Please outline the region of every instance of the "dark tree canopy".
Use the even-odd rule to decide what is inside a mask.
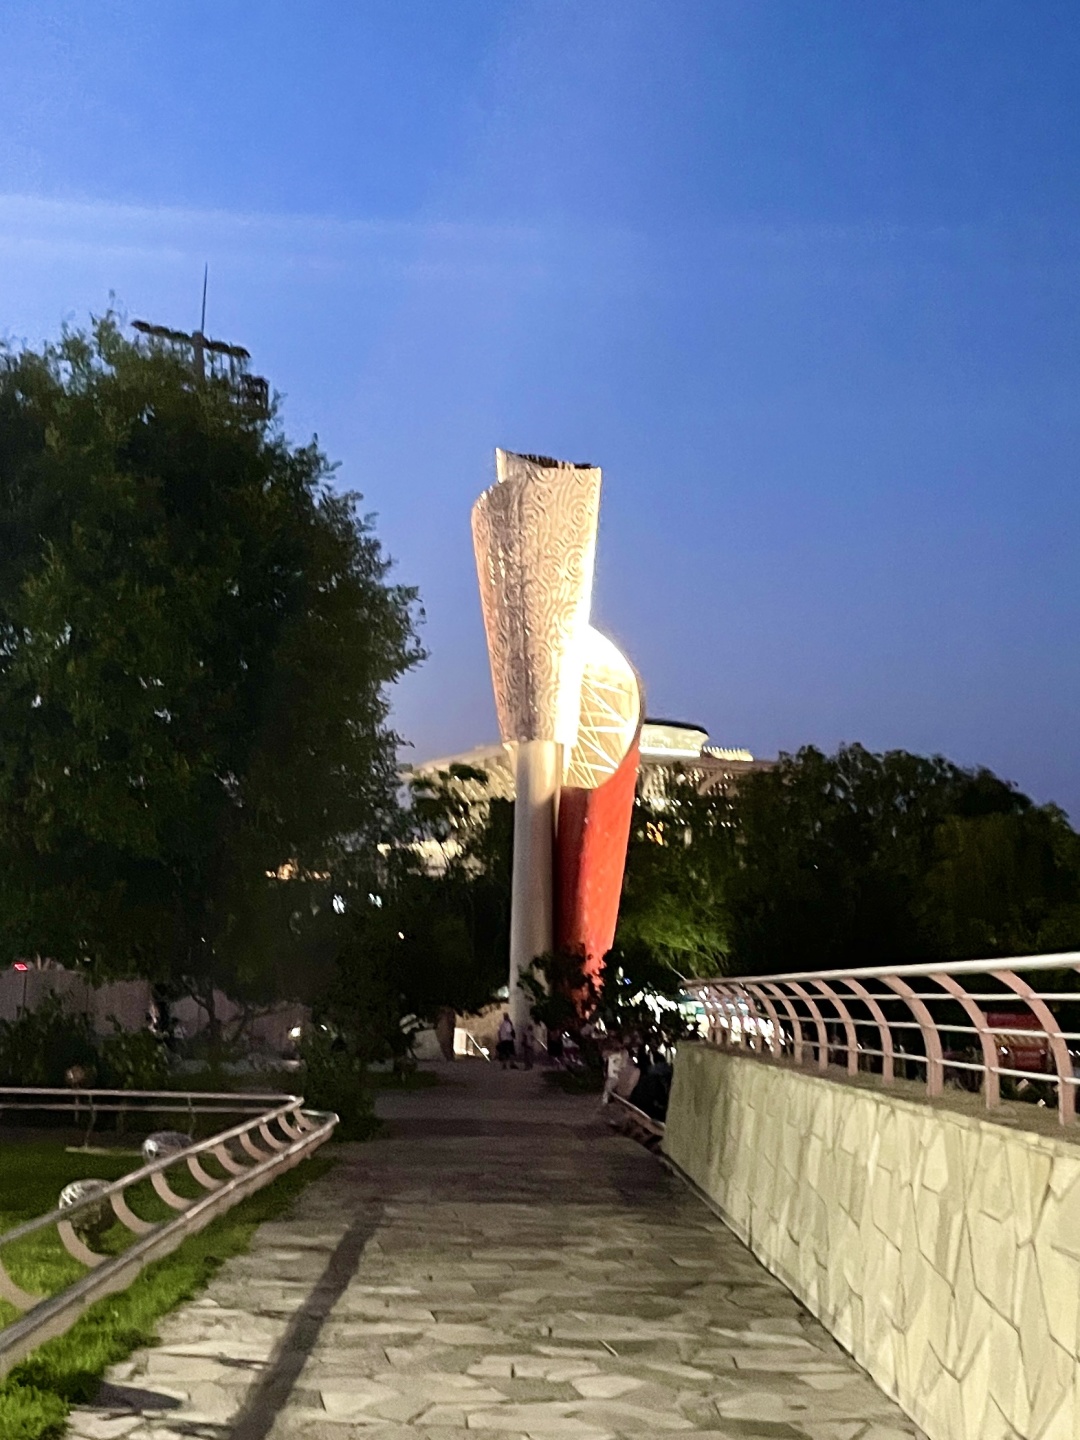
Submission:
[[[736,846],[733,801],[725,791],[701,794],[688,776],[676,771],[665,783],[662,795],[635,799],[615,945],[639,958],[646,952],[675,973],[687,976],[713,973],[723,966],[730,947],[730,914],[728,888],[735,862]]]
[[[488,773],[455,763],[449,770],[411,779],[404,824],[411,843],[397,852],[395,872],[388,877],[401,922],[397,972],[409,1007],[424,1018],[434,1019],[440,1008],[449,1006],[460,1013],[480,1010],[506,982],[509,947],[513,803],[487,794]]]
[[[900,751],[877,754],[853,744],[828,757],[812,747],[782,757],[774,770],[752,774],[741,783],[737,797],[738,865],[730,881],[733,967],[758,972],[905,963],[925,959],[956,959],[1050,950],[1065,937],[1080,938],[1075,905],[1080,892],[1077,838],[1058,809],[1040,806],[986,769],[966,770],[940,757],[923,757]]]
[[[410,783],[396,844],[384,848],[379,876],[371,893],[350,900],[333,977],[318,1009],[368,1059],[383,1059],[400,1042],[400,1020],[410,1015],[432,1023],[445,1007],[461,1013],[483,1008],[506,981],[511,877],[512,803],[486,796],[486,774],[458,764],[434,776],[415,777]]]
[[[196,380],[190,364],[164,347],[129,342],[111,315],[41,351],[7,351],[0,359],[0,946],[6,954],[35,953],[92,964],[98,974],[138,973],[238,992],[279,989],[312,926],[326,926],[330,896],[393,826],[396,737],[387,726],[387,687],[421,657],[414,634],[415,592],[387,582],[388,562],[356,497],[329,489],[331,467],[316,445],[292,447],[276,419],[254,411],[224,379]]]
[[[636,801],[617,942],[631,953],[648,954],[683,974],[761,973],[1052,952],[1080,946],[1080,838],[1055,806],[1040,806],[986,769],[964,769],[944,759],[896,751],[880,754],[848,744],[829,756],[811,746],[781,757],[774,768],[745,775],[731,795],[699,796],[690,776],[674,776],[659,799]]]

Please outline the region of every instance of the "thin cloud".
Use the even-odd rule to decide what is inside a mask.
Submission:
[[[340,246],[374,245],[378,246],[457,245],[483,243],[485,247],[536,244],[544,232],[532,226],[431,221],[344,219],[334,216],[248,212],[182,207],[156,207],[90,199],[60,199],[21,194],[0,194],[0,222],[5,227],[5,241],[36,240],[99,249],[120,245],[125,250],[152,254],[182,250],[188,240],[197,250],[209,238],[242,248],[323,250]]]

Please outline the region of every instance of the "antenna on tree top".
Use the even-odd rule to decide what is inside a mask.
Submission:
[[[228,380],[237,399],[253,414],[265,420],[269,418],[271,409],[268,383],[264,377],[250,374],[246,367],[251,355],[245,348],[218,340],[208,339],[205,333],[208,278],[208,261],[204,266],[200,328],[190,334],[137,319],[130,321],[133,329],[156,340],[165,341],[190,357],[194,377],[200,384],[206,380],[208,368],[212,378]]]

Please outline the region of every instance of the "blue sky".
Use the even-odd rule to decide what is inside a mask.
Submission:
[[[422,589],[430,660],[396,695],[395,720],[421,757],[467,747],[496,734],[467,525],[470,503],[491,477],[495,444],[603,464],[606,481],[594,616],[639,665],[653,712],[702,722],[719,742],[764,753],[853,739],[984,763],[1079,817],[1080,451],[1080,8],[1071,0],[389,0],[212,0],[8,0],[0,9],[0,333],[36,341],[117,297],[128,313],[179,326],[196,323],[203,262],[210,262],[209,331],[244,345],[280,391],[293,438],[318,434],[348,487],[362,489],[401,578]]]

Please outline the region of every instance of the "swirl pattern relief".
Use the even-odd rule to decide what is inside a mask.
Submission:
[[[481,495],[472,511],[473,540],[498,718],[502,741],[555,740],[570,749],[577,737],[597,532],[601,475],[598,467],[573,466],[497,450],[498,482]]]
[[[643,711],[641,687],[634,669],[612,641],[590,626],[587,633],[586,660],[581,687],[580,716],[574,748],[568,754],[563,783],[571,788],[594,789],[615,773],[629,752],[639,732]]]

